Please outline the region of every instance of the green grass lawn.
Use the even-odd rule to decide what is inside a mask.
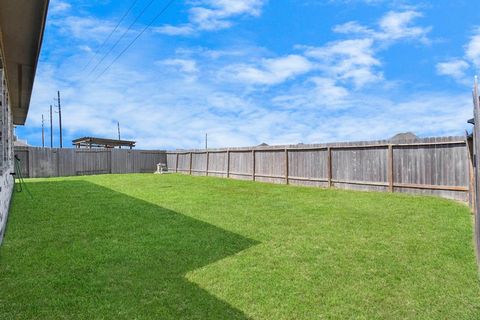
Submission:
[[[480,319],[480,287],[472,241],[472,218],[466,205],[442,199],[381,193],[369,193],[294,187],[211,178],[144,174],[29,180],[28,185],[34,199],[23,193],[15,194],[4,245],[0,248],[0,319]]]

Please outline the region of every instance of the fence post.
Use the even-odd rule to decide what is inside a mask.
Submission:
[[[228,148],[227,153],[227,178],[230,178],[230,151]]]
[[[473,156],[474,152],[473,151],[473,139],[471,144],[468,137],[468,132],[466,132],[466,136],[465,138],[467,150],[468,167],[469,177],[469,203],[473,214],[475,214],[475,179],[474,175]]]
[[[391,145],[388,145],[388,176],[389,192],[394,192],[394,172],[393,153],[393,145],[389,144]]]
[[[289,153],[287,147],[285,150],[285,181],[288,186],[289,184]]]
[[[332,172],[333,174],[332,165],[332,149],[333,148],[329,147],[327,149],[327,171],[328,187],[331,188],[332,186]]]
[[[111,175],[113,170],[112,166],[113,167],[112,163],[113,161],[112,157],[113,159],[113,154],[115,149],[110,149],[109,152],[110,155],[109,160],[109,172]]]
[[[179,158],[179,154],[177,151],[176,156],[175,171],[177,174],[178,172],[178,166]]]
[[[256,171],[255,166],[256,162],[255,164],[255,149],[253,149],[252,152],[252,180],[254,181],[256,180],[255,171]]]
[[[193,154],[194,153],[190,152],[190,158],[189,171],[189,175],[192,175],[192,166]]]
[[[209,174],[209,151],[207,151],[206,154],[206,176],[210,175]]]

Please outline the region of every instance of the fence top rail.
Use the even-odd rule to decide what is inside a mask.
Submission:
[[[305,151],[321,151],[330,149],[333,150],[358,149],[372,149],[387,148],[391,146],[400,148],[403,147],[420,147],[437,146],[460,145],[466,145],[466,139],[464,138],[461,140],[426,142],[396,143],[371,144],[345,145],[334,145],[315,147],[284,147],[260,148],[256,147],[237,149],[219,149],[199,151],[198,150],[186,151],[167,151],[166,154],[177,154],[181,155],[192,154],[221,153],[246,153],[254,151],[257,152],[281,152],[290,151],[294,152]]]

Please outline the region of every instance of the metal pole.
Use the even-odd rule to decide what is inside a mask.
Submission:
[[[45,128],[44,120],[44,116],[42,113],[42,148],[46,147],[45,146],[45,133],[44,126]]]
[[[117,122],[118,134],[118,139],[120,142],[121,138],[120,124],[121,123]],[[121,149],[122,147],[120,144],[119,148]]]
[[[206,133],[205,136],[205,149],[208,150],[208,133]]]
[[[60,140],[60,148],[63,148],[63,142],[62,125],[62,121],[61,104],[60,91],[58,91],[58,104],[59,122],[59,126],[60,134],[59,132]]]
[[[53,109],[52,105],[50,105],[50,136],[51,144],[51,148],[53,148],[53,112],[52,108]]]

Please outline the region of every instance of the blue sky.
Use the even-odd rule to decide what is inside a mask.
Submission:
[[[480,12],[480,1],[470,1],[294,0],[178,0],[114,63],[115,58],[166,5],[168,0],[129,0],[122,1],[52,0],[29,116],[25,127],[17,128],[17,134],[33,145],[41,145],[41,114],[48,120],[49,108],[58,89],[63,96],[64,143],[69,146],[72,139],[82,136],[116,137],[116,122],[121,122],[122,138],[137,140],[140,148],[197,148],[203,146],[204,135],[208,131],[210,147],[220,147],[256,145],[263,142],[276,144],[314,143],[388,138],[399,132],[411,131],[420,136],[462,135],[468,127],[466,120],[471,117],[471,84],[480,64],[480,22],[475,13]],[[134,7],[117,30],[105,45],[101,45],[133,2]],[[150,1],[151,5],[132,27],[127,29]],[[57,115],[55,115],[55,145],[58,145]],[[124,38],[106,55],[123,33]]]

